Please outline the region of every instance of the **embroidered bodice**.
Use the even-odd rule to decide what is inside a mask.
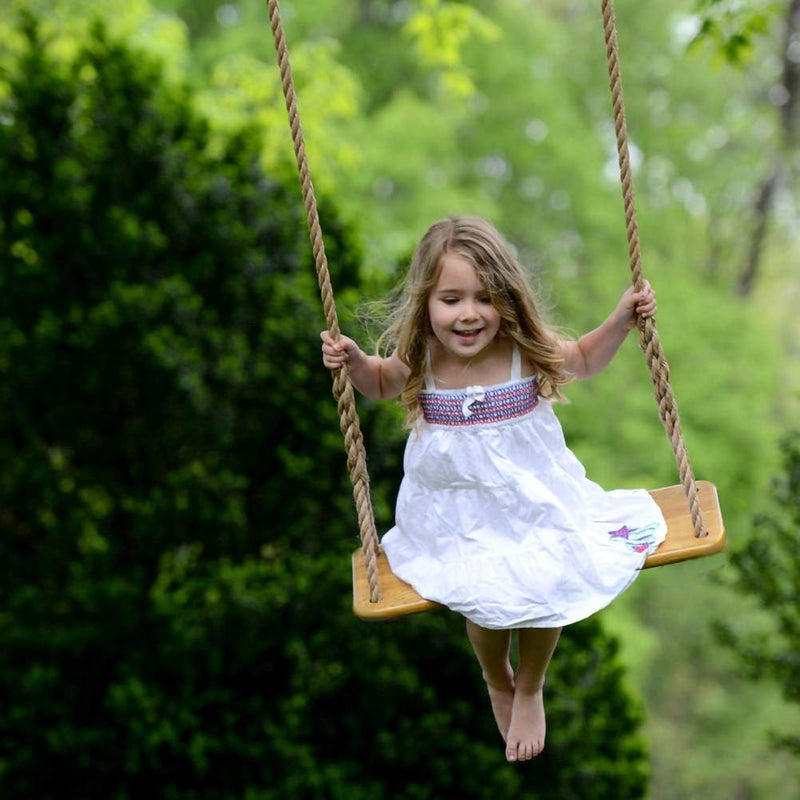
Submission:
[[[539,397],[539,385],[536,377],[521,378],[521,352],[515,347],[512,352],[511,379],[504,383],[486,387],[477,385],[455,390],[436,390],[428,355],[428,368],[425,380],[426,388],[418,394],[424,418],[429,424],[455,426],[482,424],[501,422],[528,414],[537,406]]]

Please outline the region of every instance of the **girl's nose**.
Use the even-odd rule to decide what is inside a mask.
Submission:
[[[466,300],[462,305],[461,312],[461,318],[465,320],[473,320],[478,317],[477,306],[473,301]]]

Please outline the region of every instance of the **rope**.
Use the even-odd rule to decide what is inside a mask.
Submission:
[[[296,96],[278,1],[267,0],[270,19],[297,164],[318,281],[327,327],[335,340],[341,337],[315,197],[296,100]],[[333,373],[333,394],[337,404],[358,517],[360,534],[365,560],[371,603],[381,600],[377,564],[378,542],[370,494],[366,455],[357,412],[353,387],[346,367]]]
[[[268,8],[284,93],[318,281],[327,327],[333,338],[338,340],[340,332],[314,192],[305,146],[278,0],[267,0]],[[377,564],[378,543],[370,495],[366,455],[355,403],[354,393],[347,369],[343,368],[333,374],[333,395],[336,400],[359,523],[360,536],[364,553],[371,603],[381,600]],[[697,537],[706,536],[694,475],[682,434],[680,418],[670,382],[669,371],[653,318],[638,320],[641,347],[647,359],[660,416],[672,446]],[[602,0],[602,12],[623,197],[632,281],[637,291],[641,291],[644,284],[623,98],[613,0]]]
[[[686,495],[696,537],[707,536],[699,504],[698,493],[692,468],[683,438],[679,414],[670,383],[669,370],[653,318],[640,318],[638,322],[641,347],[645,354],[650,371],[661,419],[673,448],[680,476]],[[633,188],[618,51],[617,37],[613,6],[613,0],[602,0],[602,12],[619,163],[622,192],[624,203],[630,265],[633,284],[637,291],[642,291],[644,282]]]

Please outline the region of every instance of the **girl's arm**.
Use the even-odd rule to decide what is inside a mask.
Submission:
[[[652,317],[657,311],[655,292],[646,280],[643,292],[637,293],[632,286],[626,290],[615,309],[600,327],[582,336],[576,341],[566,341],[562,343],[565,370],[578,379],[590,378],[602,371],[610,362],[632,328],[636,326],[637,315],[644,317]]]
[[[383,399],[395,397],[401,393],[407,381],[410,371],[395,352],[387,358],[376,356],[369,356],[361,350],[355,341],[343,335],[335,342],[327,330],[320,333],[322,341],[323,363],[329,369],[336,370],[347,364],[351,381],[357,390],[367,397],[373,399]]]

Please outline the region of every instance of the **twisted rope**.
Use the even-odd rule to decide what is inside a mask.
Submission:
[[[278,1],[267,0],[270,19],[296,159],[322,303],[328,330],[335,341],[341,336],[316,202],[296,100],[296,96]],[[381,600],[377,564],[378,542],[370,494],[366,455],[357,412],[354,393],[348,371],[345,367],[333,373],[333,395],[336,400],[345,447],[365,560],[371,603]]]
[[[686,495],[696,537],[705,537],[707,533],[702,517],[694,474],[684,442],[678,410],[670,383],[669,367],[664,356],[654,319],[640,317],[638,321],[641,347],[645,354],[650,371],[661,419],[673,448],[680,476]],[[618,51],[617,37],[613,6],[613,0],[602,0],[602,11],[611,95],[613,108],[622,192],[624,203],[630,265],[633,284],[637,291],[642,291],[644,284],[637,218],[635,209],[633,187]]]

